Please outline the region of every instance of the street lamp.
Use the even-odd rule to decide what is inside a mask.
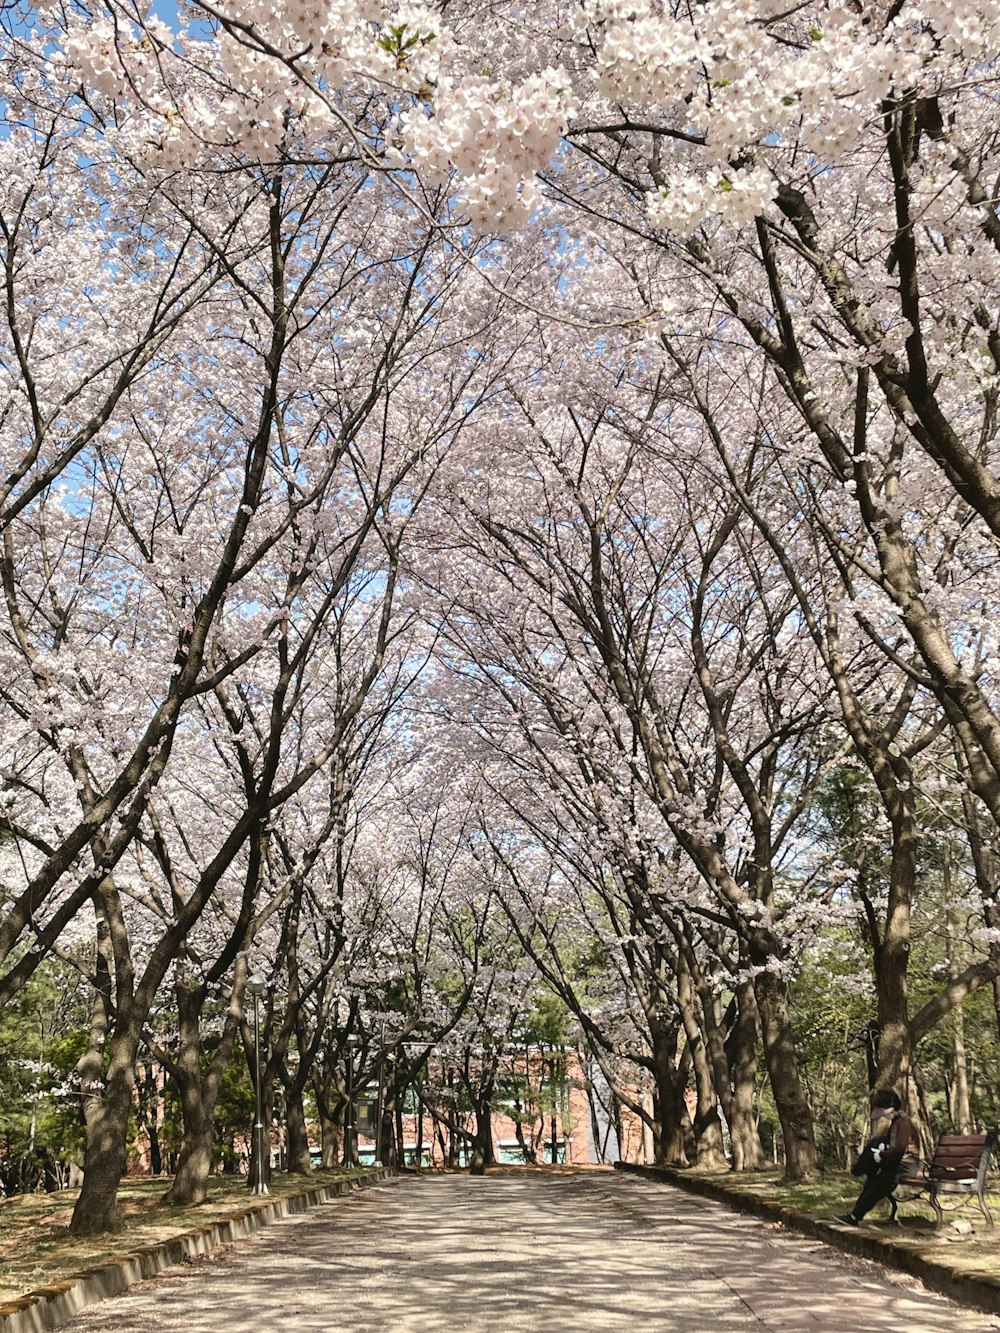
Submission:
[[[346,1129],[345,1160],[346,1165],[350,1170],[355,1164],[355,1118],[354,1095],[354,1048],[360,1043],[357,1034],[351,1034],[346,1037],[347,1083],[347,1102]]]
[[[385,1043],[385,1023],[383,1019],[381,1027],[380,1050],[377,1073],[378,1085],[377,1116],[375,1130],[375,1154],[374,1167],[382,1167],[381,1154],[382,1123],[384,1095],[383,1091],[384,1077]]]
[[[265,978],[258,973],[247,978],[246,991],[253,997],[254,1040],[255,1123],[253,1129],[253,1151],[255,1162],[255,1168],[252,1174],[251,1192],[255,1195],[267,1195],[269,1191],[267,1186],[264,1162],[264,1127],[263,1122],[259,1030],[259,1000],[266,988]]]

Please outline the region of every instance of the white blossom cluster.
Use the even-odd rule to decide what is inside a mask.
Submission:
[[[714,0],[671,18],[656,0],[625,4],[617,0],[592,0],[585,17],[604,34],[598,50],[598,87],[610,103],[629,108],[637,120],[657,122],[689,139],[683,170],[667,173],[648,201],[653,222],[686,233],[714,214],[738,223],[760,211],[776,191],[761,160],[775,157],[786,162],[791,147],[819,167],[838,163],[868,137],[883,100],[920,90],[932,95],[992,59],[1000,45],[1000,15],[995,4],[933,3],[911,6],[882,26],[869,5],[853,10],[830,3],[793,11],[758,0]]]
[[[747,223],[763,212],[773,199],[775,188],[774,176],[766,167],[740,167],[729,171],[713,168],[702,177],[679,173],[673,175],[654,193],[648,196],[648,212],[653,224],[683,233],[692,232],[712,216],[720,216],[735,226]]]
[[[403,144],[408,157],[420,164],[423,175],[431,184],[444,184],[453,170],[459,174],[461,195],[475,225],[485,229],[514,227],[525,223],[541,198],[533,177],[554,155],[575,107],[565,70],[549,68],[508,88],[485,76],[461,81],[442,80],[435,93],[432,113],[419,106],[403,118]]]
[[[541,200],[533,178],[550,164],[567,129],[626,115],[635,123],[657,126],[683,146],[661,161],[647,205],[654,224],[687,233],[715,215],[739,225],[766,208],[776,191],[774,166],[794,160],[805,172],[841,163],[869,142],[885,99],[943,92],[979,76],[1000,49],[1000,20],[996,4],[923,0],[891,16],[870,5],[854,10],[827,0],[793,11],[765,0],[718,0],[672,13],[658,0],[589,0],[565,23],[557,6],[540,6],[523,50],[511,39],[524,17],[501,4],[489,16],[381,0],[282,0],[264,10],[247,0],[232,0],[219,8],[225,20],[212,44],[152,20],[143,30],[104,17],[102,7],[68,26],[58,55],[101,97],[138,96],[150,119],[144,133],[172,167],[189,165],[197,144],[234,145],[256,158],[272,160],[293,123],[310,136],[351,121],[337,101],[349,89],[376,100],[384,144],[365,142],[379,155],[395,143],[397,164],[416,168],[434,186],[455,173],[462,202],[478,228],[523,226]],[[195,67],[210,77],[190,80]]]

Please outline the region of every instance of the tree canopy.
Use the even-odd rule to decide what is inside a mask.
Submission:
[[[74,1228],[108,1228],[135,1127],[173,1158],[173,1198],[196,1201],[253,1106],[240,1058],[253,1046],[246,978],[260,975],[265,1115],[282,1099],[292,1168],[308,1171],[310,1121],[327,1158],[350,1161],[353,1093],[377,1078],[387,1145],[408,1097],[489,1163],[491,1109],[513,1108],[526,1161],[539,1152],[527,1112],[554,1113],[525,1045],[564,1073],[572,1046],[596,1116],[639,1118],[659,1160],[752,1170],[772,1155],[794,1179],[850,1155],[869,1086],[896,1085],[925,1129],[995,1120],[1000,1007],[1000,699],[996,677],[1000,218],[995,194],[1000,17],[993,5],[942,0],[777,4],[764,0],[543,0],[531,3],[186,0],[173,20],[128,0],[3,7],[0,218],[4,319],[0,337],[0,1096],[12,1109],[0,1147],[8,1190],[84,1168]]]

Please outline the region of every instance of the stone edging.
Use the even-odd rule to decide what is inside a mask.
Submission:
[[[728,1189],[722,1183],[670,1167],[653,1167],[617,1162],[616,1169],[672,1184],[688,1192],[720,1202],[735,1211],[773,1221],[849,1252],[917,1277],[927,1286],[956,1301],[989,1313],[1000,1313],[1000,1279],[984,1275],[964,1274],[947,1264],[919,1255],[905,1242],[899,1243],[883,1240],[864,1230],[838,1226],[815,1216],[775,1202],[750,1196]]]
[[[337,1196],[374,1184],[396,1173],[390,1168],[382,1168],[283,1197],[271,1196],[236,1211],[219,1221],[122,1254],[104,1263],[0,1305],[0,1333],[46,1333],[90,1306],[126,1290],[129,1286],[191,1258],[250,1235],[281,1217],[301,1212]]]

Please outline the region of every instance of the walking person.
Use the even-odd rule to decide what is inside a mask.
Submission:
[[[903,1112],[900,1095],[893,1090],[881,1088],[872,1093],[871,1120],[874,1126],[884,1119],[890,1121],[884,1148],[871,1163],[865,1183],[851,1212],[833,1218],[836,1222],[850,1226],[859,1226],[865,1216],[876,1204],[890,1195],[896,1184],[919,1175],[919,1139],[914,1121]]]

